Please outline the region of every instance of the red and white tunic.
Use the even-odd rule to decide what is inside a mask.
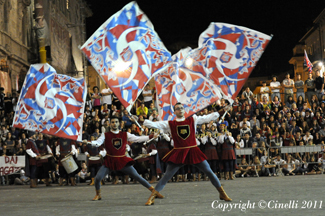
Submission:
[[[102,133],[102,134],[96,141],[92,141],[91,144],[95,146],[99,146],[103,144],[104,142],[104,147],[106,151],[106,156],[104,160],[104,165],[111,170],[120,170],[126,166],[127,164],[132,165],[136,162],[131,158],[126,156],[126,146],[128,143],[128,141],[133,142],[137,142],[139,143],[144,142],[152,138],[154,136],[136,136],[127,132],[115,131],[109,131],[111,132]]]
[[[207,159],[205,155],[197,146],[195,134],[196,134],[196,125],[210,122],[212,120],[217,120],[220,115],[216,112],[211,114],[203,116],[198,116],[194,115],[191,117],[178,119],[171,121],[162,121],[154,122],[147,120],[143,121],[145,126],[151,128],[155,128],[170,132],[172,136],[174,143],[174,147],[163,159],[164,162],[171,162],[177,164],[195,164],[200,163]]]

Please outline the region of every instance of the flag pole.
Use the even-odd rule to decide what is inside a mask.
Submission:
[[[144,130],[138,122],[137,119],[136,120],[132,114],[131,114],[129,110],[127,110],[129,115],[129,117],[130,115],[136,124],[141,130],[141,131],[145,131]]]

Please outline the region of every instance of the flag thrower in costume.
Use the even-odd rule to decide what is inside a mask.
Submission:
[[[53,67],[46,63],[47,64],[37,64],[31,65],[24,82],[18,101],[12,126],[14,127],[56,136],[69,139],[81,141],[82,139],[82,131],[84,108],[87,91],[86,84],[84,78],[73,78],[65,75],[57,74]]]
[[[180,102],[184,105],[186,118],[206,107],[222,97],[232,102],[238,94],[257,63],[267,45],[272,37],[245,27],[222,23],[211,23],[207,30],[200,35],[199,42],[199,47],[193,50],[189,48],[183,49],[173,57],[173,64],[168,67],[165,71],[156,75],[155,77],[157,92],[159,103],[158,107],[160,116],[164,120],[170,120],[174,118],[173,113],[173,106],[176,102]]]
[[[139,95],[152,76],[165,69],[167,64],[171,61],[171,55],[164,45],[161,41],[152,24],[147,17],[139,8],[135,2],[131,2],[107,20],[87,41],[81,48],[92,65],[117,97],[125,108],[129,111]]]

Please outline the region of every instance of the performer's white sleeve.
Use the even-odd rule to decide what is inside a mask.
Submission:
[[[60,146],[58,144],[56,147],[56,154],[59,155],[60,155]]]
[[[31,150],[33,149],[26,149],[26,153],[30,156],[33,157],[33,158],[37,156],[37,154],[36,154]]]
[[[168,121],[160,121],[154,122],[149,120],[145,120],[143,124],[145,126],[149,128],[154,128],[163,130],[165,132],[170,132],[170,130],[169,126]]]
[[[197,146],[200,146],[201,143],[200,142],[196,137],[196,142]]]
[[[127,133],[127,140],[131,142],[134,142],[139,143],[144,142],[149,140],[149,136],[137,136],[128,132]]]
[[[104,149],[100,151],[99,154],[103,157],[105,157],[107,153],[106,150],[107,149]]]
[[[105,138],[105,134],[103,132],[100,137],[96,140],[89,142],[87,142],[93,146],[99,147],[100,146],[104,143]]]
[[[241,138],[241,141],[239,143],[240,148],[244,148],[244,142]]]
[[[78,157],[78,151],[75,147],[75,145],[73,145],[71,146],[72,150],[71,151],[73,155],[76,155],[74,156]]]
[[[205,145],[208,140],[208,137],[207,136],[203,136],[205,137],[201,138],[201,143]],[[198,139],[197,138],[197,140],[198,140]]]
[[[86,155],[87,157],[89,154],[87,151],[83,153]]]
[[[158,151],[155,149],[154,149],[148,154],[151,155],[149,156],[156,155]]]
[[[210,138],[212,145],[216,146],[217,142],[214,138]]]
[[[170,141],[170,137],[168,135],[164,133],[163,136],[164,139],[169,142]]]
[[[170,143],[173,148],[174,146],[174,142],[175,141],[171,140],[171,143]]]
[[[47,145],[47,149],[48,153],[52,154],[52,152],[51,148]]]
[[[220,114],[218,112],[214,112],[212,113],[207,115],[201,116],[193,115],[193,118],[195,122],[195,125],[199,124],[199,125],[204,123],[208,123],[208,122],[217,120],[219,118]]]
[[[219,143],[222,144],[224,143],[224,139],[225,135],[221,134],[223,135],[219,135],[218,140]]]
[[[235,142],[234,138],[230,136],[226,136],[227,138],[228,140],[229,138],[230,143],[232,144],[236,143]]]
[[[127,143],[126,148],[126,150],[129,151],[132,149],[130,147]]]

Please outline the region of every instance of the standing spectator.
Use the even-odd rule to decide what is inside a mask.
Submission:
[[[106,88],[101,91],[101,96],[102,94],[101,101],[102,99],[102,104],[107,104],[107,108],[110,110],[111,109],[112,101],[112,95],[113,93],[111,89],[106,85]]]
[[[269,87],[266,86],[266,81],[263,81],[262,83],[262,87],[260,89],[261,99],[262,101],[265,96],[268,102],[269,100],[269,95],[270,91]]]
[[[101,108],[101,93],[99,93],[99,88],[96,86],[94,86],[93,89],[94,92],[91,95],[92,100],[92,104],[93,108],[98,110],[100,114]]]
[[[315,90],[317,95],[318,100],[321,100],[321,98],[324,88],[324,81],[322,77],[320,76],[320,72],[318,69],[316,72],[315,86]]]
[[[143,97],[143,101],[146,107],[148,108],[152,102],[152,90],[151,90],[149,85],[147,84],[142,92]]]
[[[246,87],[245,91],[242,93],[242,99],[244,100],[248,100],[249,104],[253,103],[252,102],[252,99],[254,95],[252,91],[251,91],[249,87]]]
[[[284,102],[286,102],[287,101],[289,96],[292,96],[293,98],[293,92],[294,82],[291,78],[290,80],[290,73],[288,73],[287,72],[286,77],[283,81],[282,84],[284,88]]]
[[[298,101],[298,97],[301,96],[302,96],[305,101],[304,87],[304,83],[301,79],[301,74],[298,74],[297,76],[297,80],[295,81],[296,95],[296,101]]]
[[[308,74],[308,78],[305,82],[306,88],[307,88],[306,95],[306,99],[307,99],[309,103],[311,103],[311,99],[314,94],[315,94],[314,89],[315,91],[315,82],[312,76],[312,73],[310,73]]]
[[[272,91],[271,98],[272,102],[275,96],[278,96],[279,100],[281,98],[280,94],[281,84],[280,82],[276,80],[278,78],[274,75],[272,78],[272,82],[270,83],[270,87]]]

